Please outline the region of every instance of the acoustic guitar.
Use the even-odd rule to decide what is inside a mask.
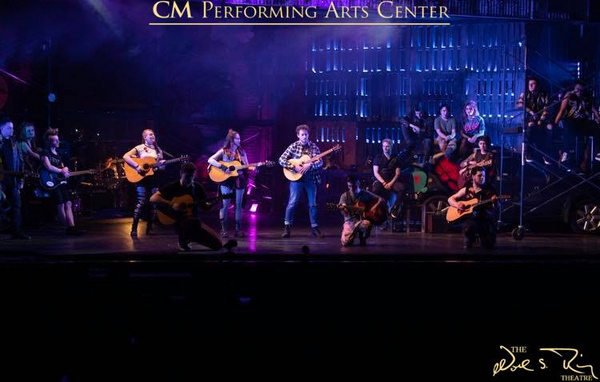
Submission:
[[[243,165],[238,161],[232,161],[228,162],[224,161],[219,161],[219,164],[225,166],[229,169],[230,173],[226,173],[221,167],[209,166],[209,170],[208,174],[211,180],[217,183],[223,182],[232,177],[236,177],[240,175],[240,171],[251,167],[255,167],[266,166],[271,167],[275,164],[272,161],[260,162]]]
[[[163,225],[172,225],[181,219],[188,217],[193,217],[193,211],[196,204],[191,195],[187,194],[171,199],[171,205],[175,204],[179,204],[178,211],[169,206],[159,203],[156,204],[157,208],[157,215],[159,222]],[[205,201],[210,204],[215,203],[224,199],[232,199],[236,196],[233,192],[232,194],[223,195],[206,199]]]
[[[40,184],[44,189],[48,190],[52,190],[58,187],[59,185],[67,183],[67,179],[63,173],[57,173],[49,171],[45,167],[41,167],[39,171]],[[80,171],[69,172],[69,178],[82,175],[89,174],[95,174],[97,170],[93,169],[88,170],[84,170]]]
[[[465,205],[465,209],[461,212],[455,207],[451,206],[448,207],[446,215],[446,218],[449,223],[455,222],[461,219],[468,217],[473,214],[474,208],[487,204],[492,203],[492,199],[487,199],[480,201],[476,198],[468,200],[459,202]],[[498,195],[498,201],[505,201],[510,199],[512,197],[509,195]]]
[[[459,170],[459,175],[464,176],[467,171],[470,171],[472,168],[477,167],[483,167],[490,166],[492,163],[492,159],[487,159],[489,160],[483,160],[479,162],[478,162],[474,165],[468,165],[467,163],[467,166]]]
[[[311,158],[307,155],[304,155],[299,158],[295,159],[289,159],[288,162],[295,167],[296,166],[302,166],[305,164],[312,163],[316,162],[323,157],[335,151],[335,152],[340,151],[342,147],[338,144],[330,149]],[[283,171],[286,178],[291,181],[297,181],[301,179],[304,174],[299,172],[297,172],[293,169],[283,168]]]
[[[327,203],[325,207],[329,210],[346,210],[350,214],[359,218],[371,221],[374,225],[378,226],[384,223],[388,219],[387,212],[387,204],[384,202],[380,203],[379,207],[372,211],[371,210],[373,206],[378,202],[376,201],[368,204],[358,201],[352,206],[336,204],[337,203]]]
[[[189,160],[189,155],[184,155],[177,158],[167,160],[159,165],[157,160],[153,158],[149,157],[145,158],[130,158],[138,165],[143,169],[143,173],[141,174],[132,166],[128,164],[124,167],[126,177],[128,181],[132,183],[136,183],[147,177],[153,176],[157,168],[174,163],[185,162]]]

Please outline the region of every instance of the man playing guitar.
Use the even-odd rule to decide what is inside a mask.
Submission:
[[[356,214],[351,213],[351,207],[356,205],[359,202],[366,206],[370,206],[369,211],[372,212],[377,210],[385,201],[377,195],[366,190],[362,190],[360,186],[360,179],[353,176],[348,176],[347,181],[348,191],[342,194],[338,205],[344,217],[344,222],[341,237],[341,244],[344,246],[352,245],[358,233],[360,245],[365,247],[367,238],[370,236],[373,224],[370,220],[357,217]]]
[[[493,204],[482,205],[476,208],[473,213],[464,221],[462,230],[465,237],[465,248],[471,248],[477,236],[481,239],[481,245],[485,248],[491,249],[495,246],[496,240],[496,210],[495,206],[498,199],[497,195],[494,189],[486,184],[486,170],[482,167],[475,167],[471,170],[472,180],[472,184],[462,188],[456,193],[448,198],[448,202],[450,206],[457,208],[459,212],[463,212],[466,207],[464,203],[461,203],[461,200],[479,199],[480,201],[486,199],[491,199]]]
[[[201,184],[194,181],[196,166],[192,163],[186,163],[181,165],[180,174],[180,179],[162,186],[159,190],[151,196],[150,201],[151,202],[167,209],[176,217],[175,228],[178,235],[178,245],[180,250],[185,251],[191,251],[190,242],[196,242],[206,246],[213,250],[218,250],[222,248],[222,243],[214,230],[199,221],[198,214],[198,206],[206,210],[212,208],[213,204],[206,201],[207,197],[204,189]],[[183,199],[187,196],[191,203],[182,203],[177,201]]]
[[[127,164],[137,170],[141,176],[147,171],[141,166],[136,163],[132,158],[151,158],[155,159],[158,165],[164,163],[163,156],[163,152],[158,145],[153,130],[149,129],[145,129],[142,133],[143,143],[136,146],[122,156]],[[134,212],[132,225],[130,235],[132,237],[137,237],[137,227],[142,214],[142,211],[147,202],[149,197],[158,190],[157,182],[155,176],[150,176],[144,178],[136,184],[137,202]],[[156,217],[156,209],[153,205],[147,219],[146,235],[151,235],[154,221]]]
[[[284,221],[285,227],[281,238],[288,238],[291,234],[291,228],[293,221],[295,208],[300,196],[302,189],[306,190],[309,208],[309,215],[312,235],[316,237],[324,237],[319,228],[317,218],[317,205],[316,200],[317,192],[317,188],[321,181],[320,171],[323,165],[323,160],[319,158],[317,161],[294,166],[290,163],[290,159],[298,159],[307,154],[311,158],[319,155],[320,151],[317,145],[309,140],[309,125],[300,125],[295,128],[298,140],[291,144],[280,157],[278,161],[281,167],[292,169],[297,173],[303,174],[300,180],[290,181],[290,190],[288,203],[286,208]]]

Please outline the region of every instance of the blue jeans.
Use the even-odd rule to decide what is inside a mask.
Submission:
[[[245,188],[237,189],[224,184],[220,184],[220,190],[222,195],[227,195],[231,194],[235,192],[235,222],[240,221],[242,217],[242,209],[243,199]],[[219,212],[219,218],[226,221],[228,216],[227,212],[229,207],[231,203],[231,199],[223,199],[222,203],[222,207]]]
[[[309,206],[309,214],[311,227],[318,227],[317,216],[317,206],[316,201],[317,185],[311,181],[304,181],[290,181],[290,187],[289,202],[288,202],[285,214],[285,225],[293,225],[294,211],[299,199],[301,190],[305,188]]]

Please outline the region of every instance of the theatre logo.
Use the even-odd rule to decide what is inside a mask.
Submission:
[[[267,24],[270,20],[292,22],[302,21],[305,23],[319,19],[320,23],[331,21],[348,21],[359,20],[366,24],[377,23],[416,24],[420,25],[424,23],[437,25],[448,24],[450,18],[448,6],[417,5],[405,6],[394,4],[394,1],[382,0],[373,7],[365,6],[349,6],[336,4],[335,0],[330,1],[328,6],[302,5],[247,5],[241,4],[217,5],[211,1],[189,2],[161,0],[153,3],[152,12],[156,22],[151,22],[150,25],[171,24],[176,22],[180,24],[200,25],[208,20],[225,22],[238,20],[239,23],[255,20]]]
[[[527,346],[500,346],[501,353],[500,358],[493,366],[492,373],[493,377],[506,377],[512,374],[531,373],[537,374],[536,377],[544,376],[545,381],[547,376],[548,380],[569,381],[596,381],[598,378],[594,367],[589,361],[585,359],[584,354],[578,348],[558,347],[538,348],[530,350]]]

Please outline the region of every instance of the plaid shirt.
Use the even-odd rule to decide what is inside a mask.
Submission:
[[[309,141],[305,147],[299,140],[290,145],[281,156],[279,159],[279,165],[285,168],[293,169],[293,166],[287,161],[290,159],[298,159],[304,155],[309,155],[311,158],[320,154],[320,150],[317,145]],[[321,180],[320,171],[323,166],[323,160],[321,159],[313,163],[311,169],[300,179],[303,179],[307,176],[311,177],[315,184],[320,184]]]

